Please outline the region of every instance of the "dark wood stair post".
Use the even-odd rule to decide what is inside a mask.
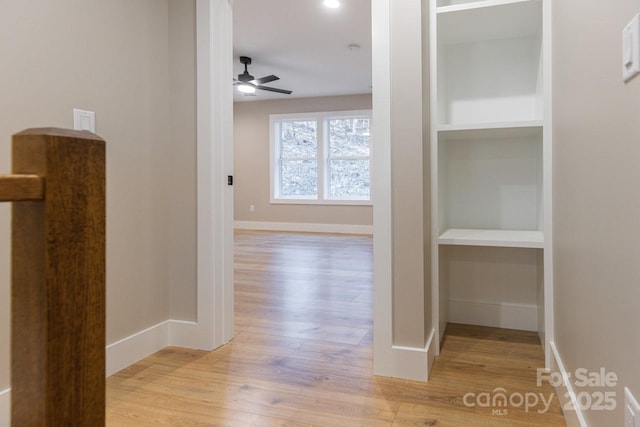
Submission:
[[[0,176],[0,201],[13,201],[12,216],[11,418],[13,427],[39,426],[103,426],[105,422],[105,142],[91,133],[50,128],[26,130],[13,136],[13,175]]]

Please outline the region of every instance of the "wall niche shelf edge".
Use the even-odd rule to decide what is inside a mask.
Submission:
[[[539,231],[517,230],[494,230],[472,229],[448,229],[438,237],[438,243],[442,245],[486,246],[497,247],[528,248],[536,248],[541,249],[544,245],[544,237],[543,232]]]

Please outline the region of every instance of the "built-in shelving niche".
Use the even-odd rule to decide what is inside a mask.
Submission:
[[[438,8],[437,18],[438,34],[438,125],[446,125],[514,122],[543,120],[541,53],[541,2],[528,0],[512,2],[486,1],[467,3],[461,5]]]
[[[537,331],[545,343],[552,313],[544,294],[550,288],[545,271],[545,252],[549,247],[549,235],[544,224],[549,220],[545,205],[550,203],[545,173],[549,173],[549,133],[545,131],[550,119],[545,116],[546,97],[544,60],[549,57],[543,50],[543,6],[548,4],[547,0],[431,0],[433,42],[431,46],[432,96],[431,122],[435,124],[431,134],[433,179],[434,267],[434,308],[441,338],[447,322],[474,324]]]
[[[439,171],[438,181],[439,185],[439,242],[445,244],[462,244],[541,248],[543,243],[542,204],[542,126],[520,126],[512,127],[440,131],[438,135]]]

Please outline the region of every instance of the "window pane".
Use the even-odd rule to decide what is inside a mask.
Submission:
[[[329,160],[330,189],[329,196],[332,199],[347,199],[370,200],[370,181],[369,160]]]
[[[317,122],[314,120],[293,120],[281,122],[281,158],[316,158],[318,150],[317,139]]]
[[[317,161],[313,160],[283,160],[281,164],[281,197],[317,198]]]
[[[349,156],[364,157],[369,157],[369,136],[370,134],[368,118],[348,118],[344,119],[333,119],[329,120],[329,157],[345,157]]]

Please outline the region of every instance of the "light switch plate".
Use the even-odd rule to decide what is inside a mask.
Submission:
[[[94,133],[96,132],[95,117],[95,112],[73,108],[74,122],[74,130],[86,130]]]
[[[640,72],[640,14],[637,14],[623,30],[622,33],[622,70],[624,83],[628,81]]]

